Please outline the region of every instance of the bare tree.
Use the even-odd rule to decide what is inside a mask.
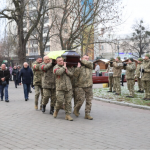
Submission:
[[[43,8],[42,6],[43,15],[42,15],[38,25],[34,30],[36,32],[32,32],[32,34],[31,38],[34,38],[31,40],[36,40],[36,47],[37,45],[36,49],[38,47],[40,51],[40,55],[43,57],[44,56],[44,52],[47,47],[47,43],[51,41],[49,40],[56,34],[51,34],[51,31],[53,27],[55,19],[55,16],[54,15],[49,12],[51,11],[47,11],[50,5],[50,1],[44,1]],[[31,17],[29,20],[31,20],[31,23],[32,21]],[[47,23],[47,26],[45,26],[45,23]],[[38,9],[35,10],[38,11]]]
[[[103,27],[105,28],[105,31],[113,27],[113,23],[115,23],[120,20],[119,17],[119,7],[118,2],[119,4],[120,0],[92,0],[94,1],[88,0],[65,0],[63,3],[63,10],[58,13],[55,9],[55,12],[57,17],[56,22],[56,27],[58,30],[58,37],[60,41],[62,49],[75,49],[80,47],[81,49],[81,54],[86,53],[88,49],[88,45],[94,44],[95,43],[94,39],[90,40],[92,36],[94,36],[95,32],[99,32],[100,28]],[[84,51],[84,47],[86,47],[85,52]],[[83,41],[87,41],[86,43]]]
[[[15,21],[17,28],[18,47],[18,56],[20,60],[20,63],[23,63],[26,59],[26,45],[28,40],[31,35],[31,34],[38,25],[42,15],[43,15],[43,10],[42,10],[44,3],[45,0],[10,0],[9,7],[7,7],[1,10],[0,13],[0,18],[5,18],[9,20],[9,22]],[[28,19],[31,18],[31,14],[32,16],[32,25],[31,23],[28,27],[28,30],[26,31],[22,30],[24,29],[24,25],[27,21],[28,23]],[[30,11],[30,5],[32,5],[34,3],[38,9],[35,14],[32,14]],[[49,7],[46,11],[51,10],[49,9],[54,9],[54,5],[53,8]]]
[[[150,51],[149,47],[150,43],[150,32],[146,26],[144,24],[143,20],[139,20],[141,21],[136,21],[136,22],[133,26],[133,32],[131,36],[126,38],[127,39],[124,39],[122,44],[121,45],[121,46],[125,52],[129,52],[135,57],[143,57],[141,56],[145,53],[149,53]]]

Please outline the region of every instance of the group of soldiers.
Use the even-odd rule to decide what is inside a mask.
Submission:
[[[62,57],[57,57],[56,62],[56,64],[47,56],[44,57],[42,63],[42,59],[40,56],[32,65],[32,67],[34,75],[33,84],[35,88],[35,109],[38,110],[38,103],[40,94],[41,92],[41,98],[40,109],[44,113],[46,109],[46,105],[48,104],[50,98],[51,101],[50,106],[50,114],[52,114],[54,118],[56,118],[60,109],[66,110],[65,111],[66,116],[65,119],[73,122],[73,118],[71,117],[72,107],[72,97],[74,100],[74,112],[73,110],[74,115],[78,117],[80,114],[79,112],[82,105],[85,100],[86,100],[85,116],[85,119],[93,120],[93,119],[90,114],[91,110],[93,94],[92,89],[93,84],[92,77],[93,63],[89,61],[89,57],[88,55],[84,55],[78,63],[77,67],[69,67]]]
[[[136,92],[144,93],[145,91],[145,98],[144,96],[143,100],[150,100],[150,58],[149,60],[150,56],[149,54],[146,54],[144,59],[140,58],[138,60],[137,68],[133,58],[129,58],[128,62],[122,62],[119,56],[114,61],[113,57],[109,62],[107,71],[109,75],[109,91],[107,92],[114,92],[116,96],[121,94],[121,88],[120,81],[122,69],[126,70],[126,77],[127,85],[129,92],[129,96],[125,96],[129,98],[134,98],[134,91],[135,79],[137,79],[139,90]]]

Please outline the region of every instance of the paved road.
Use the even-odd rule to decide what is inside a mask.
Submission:
[[[105,103],[93,100],[93,105],[91,114],[94,118],[94,121],[84,120],[84,105],[82,108],[80,118],[76,118],[72,113],[74,120],[75,121],[71,122],[64,120],[65,115],[64,111],[60,111],[57,119],[54,119],[49,113],[49,106],[45,114],[40,111],[34,111],[34,93],[30,94],[30,99],[28,102],[24,102],[22,86],[16,89],[15,89],[13,84],[11,83],[9,90],[10,92],[10,103],[0,102],[0,150],[7,149],[37,149],[41,150],[54,149],[86,149],[84,150],[93,149],[91,150],[100,149],[114,149],[112,150],[121,149],[150,149],[150,111],[137,109]]]

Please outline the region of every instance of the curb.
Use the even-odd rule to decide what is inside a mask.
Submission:
[[[122,102],[114,101],[106,99],[95,97],[92,98],[95,100],[96,100],[104,102],[118,105],[132,107],[133,108],[137,108],[141,109],[150,110],[150,107],[149,106],[145,106],[133,104],[125,102]]]

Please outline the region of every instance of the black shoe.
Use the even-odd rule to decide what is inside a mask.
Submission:
[[[32,91],[29,92],[32,93]]]
[[[116,91],[113,91],[114,94]]]
[[[125,96],[129,98],[135,98],[132,96]]]
[[[25,99],[26,102],[28,99]]]
[[[113,95],[121,95],[117,93],[116,93]]]
[[[109,92],[113,92],[111,91],[106,91]]]
[[[139,92],[141,92],[141,90],[136,91]]]
[[[50,111],[50,115],[51,113],[53,116],[54,111],[54,107],[51,107]]]
[[[16,87],[17,89],[17,86]]]
[[[44,114],[46,106],[44,105],[42,105],[42,111]]]
[[[144,91],[140,91],[140,93],[144,93]]]
[[[9,100],[5,100],[5,102],[9,102]]]

